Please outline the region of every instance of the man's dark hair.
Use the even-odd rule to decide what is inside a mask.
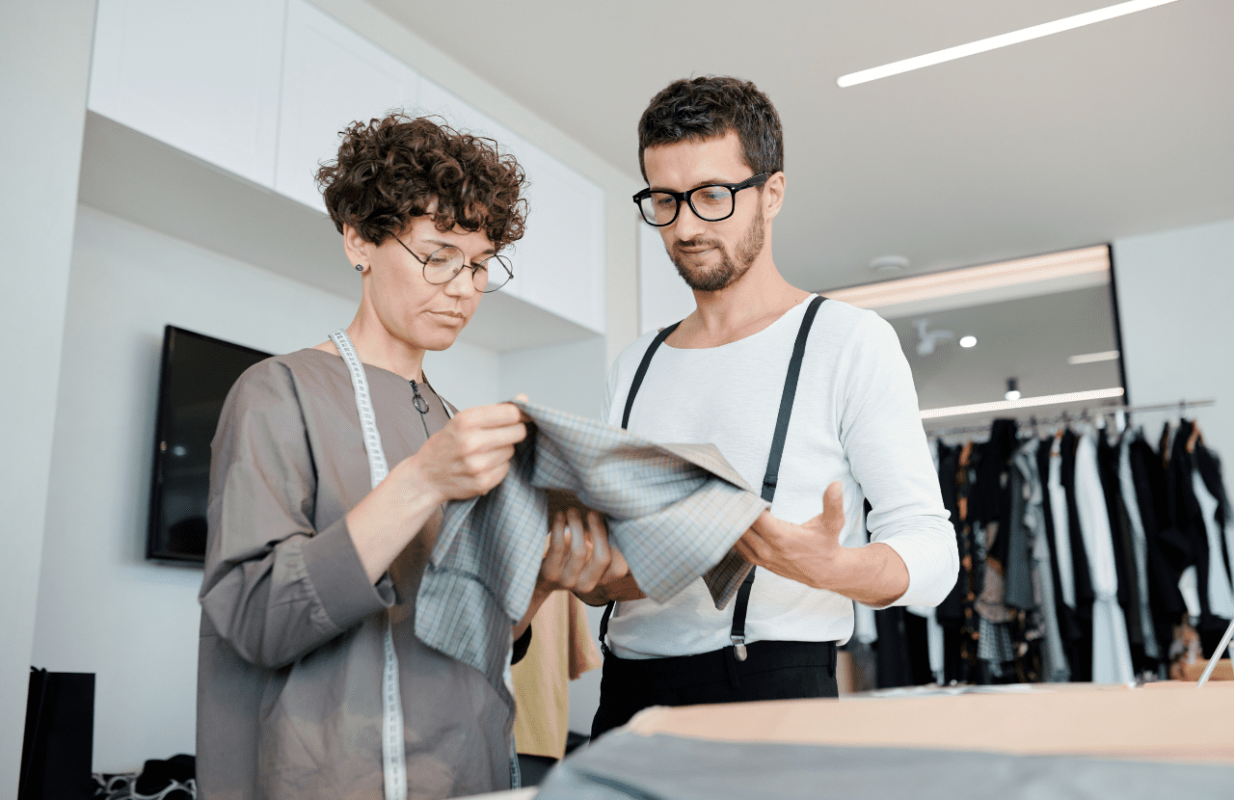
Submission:
[[[658,93],[652,100],[638,123],[640,168],[645,179],[644,153],[647,148],[684,141],[694,142],[723,137],[730,131],[736,132],[740,140],[744,161],[756,173],[774,173],[783,169],[783,135],[778,113],[768,98],[751,82],[731,77],[706,76],[697,78],[677,80]]]
[[[499,153],[496,141],[460,132],[426,118],[414,118],[402,113],[392,113],[384,118],[352,123],[344,132],[337,158],[322,165],[316,176],[328,211],[341,234],[345,223],[354,227],[365,240],[379,245],[402,232],[413,218],[426,215],[431,202],[437,200],[432,219],[439,230],[448,231],[457,226],[469,232],[483,231],[497,250],[523,237],[528,202],[520,196],[526,185],[525,174],[513,155]]]

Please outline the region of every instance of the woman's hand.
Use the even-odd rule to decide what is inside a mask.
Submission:
[[[437,503],[465,499],[486,493],[502,481],[508,472],[515,445],[527,436],[526,417],[511,402],[462,410],[439,431],[432,435],[418,452],[398,466],[407,470],[409,482],[436,496]]]
[[[395,465],[386,479],[348,513],[346,519],[351,538],[369,579],[375,584],[398,555],[417,535],[444,501],[455,499],[465,499],[488,492],[506,476],[516,443],[526,438],[527,431],[522,412],[510,402],[464,410],[455,415],[441,430],[430,436],[418,452]]]

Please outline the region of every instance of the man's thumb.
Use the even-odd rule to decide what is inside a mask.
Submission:
[[[829,485],[824,494],[823,501],[823,511],[822,515],[824,527],[830,532],[837,533],[844,527],[845,519],[842,484],[838,481],[834,481]]]

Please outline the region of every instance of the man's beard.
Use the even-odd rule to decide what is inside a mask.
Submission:
[[[763,249],[765,236],[763,212],[760,206],[750,227],[738,245],[735,257],[728,252],[719,241],[698,238],[687,242],[676,242],[669,254],[679,274],[689,287],[695,291],[713,292],[724,289],[743,276]],[[698,267],[691,268],[686,266],[686,260],[677,248],[684,247],[712,246],[722,254],[719,263],[709,269]]]

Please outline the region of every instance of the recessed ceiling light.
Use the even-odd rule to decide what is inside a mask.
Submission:
[[[973,55],[1043,37],[1167,4],[1177,0],[1132,0],[1111,6],[991,37],[927,54],[848,74],[837,79],[838,86],[843,88]]]
[[[1070,356],[1067,362],[1071,365],[1076,365],[1116,360],[1120,357],[1120,351],[1115,350]]]
[[[976,337],[971,335],[963,336],[959,341],[960,347],[969,348],[974,347],[977,343]]]

